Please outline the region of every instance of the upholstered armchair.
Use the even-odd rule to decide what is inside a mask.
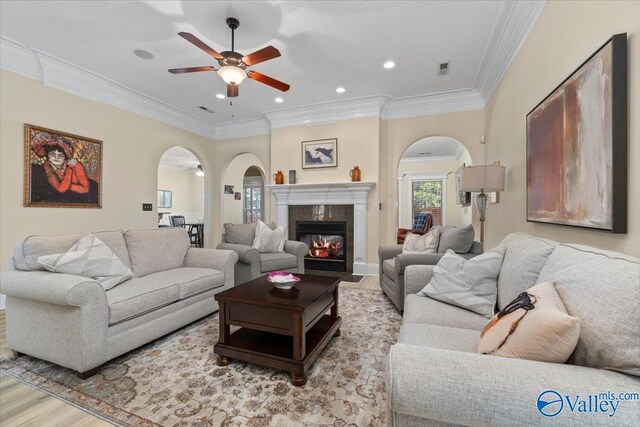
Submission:
[[[398,229],[397,238],[397,243],[400,244],[404,243],[406,236],[409,232],[420,235],[425,234],[429,231],[433,224],[433,216],[431,212],[419,212],[415,217],[411,229],[401,228]]]
[[[252,246],[255,235],[256,224],[228,224],[224,224],[225,232],[222,236],[222,241],[216,248],[221,249],[234,250],[238,255],[239,259],[235,266],[235,285],[241,284],[273,271],[285,271],[293,273],[304,274],[304,258],[308,251],[308,247],[305,243],[287,240],[284,245],[284,252],[262,253]],[[269,224],[271,228],[275,228],[275,224]]]
[[[474,240],[474,228],[470,225],[463,227],[439,226],[439,236],[438,247],[436,253],[402,253],[403,245],[381,245],[378,250],[379,256],[379,275],[381,288],[399,310],[403,311],[405,294],[404,287],[404,273],[407,266],[414,265],[436,265],[447,250],[451,249],[463,257],[469,259],[483,253],[483,244]]]

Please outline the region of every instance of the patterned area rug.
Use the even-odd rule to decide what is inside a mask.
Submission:
[[[310,426],[380,426],[385,422],[384,361],[390,347],[396,340],[402,318],[391,302],[379,291],[342,288],[340,292],[340,314],[343,319],[341,336],[332,339],[311,369],[308,382],[303,388],[290,385],[288,373],[252,364],[236,361],[225,367],[217,367],[212,348],[218,337],[218,317],[217,313],[114,360],[101,368],[98,374],[85,381],[79,380],[71,370],[25,356],[0,361],[0,371],[23,382],[117,425],[154,426]]]

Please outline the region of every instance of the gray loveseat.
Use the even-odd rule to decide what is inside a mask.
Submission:
[[[0,293],[6,294],[6,333],[8,347],[17,353],[22,353],[58,364],[79,372],[81,377],[85,378],[95,373],[101,364],[216,311],[219,307],[213,295],[233,286],[236,255],[233,251],[191,248],[189,236],[183,228],[163,228],[151,230],[134,230],[93,233],[104,242],[133,273],[134,277],[106,291],[97,281],[85,277],[44,271],[37,261],[40,256],[65,252],[81,238],[82,234],[50,236],[31,236],[16,244],[10,271],[1,273]]]
[[[378,251],[379,257],[379,276],[381,288],[399,310],[403,310],[405,303],[405,270],[408,265],[436,265],[447,250],[451,249],[463,257],[468,259],[483,253],[483,244],[474,240],[474,228],[470,225],[465,227],[439,226],[439,237],[437,253],[402,254],[403,245],[396,244],[380,246]]]
[[[222,242],[216,247],[220,249],[231,250],[238,254],[239,260],[235,267],[235,284],[241,284],[273,271],[286,271],[291,273],[304,274],[305,270],[304,263],[304,258],[308,251],[308,246],[304,243],[296,241],[286,240],[284,246],[284,252],[270,253],[262,253],[253,247],[256,227],[256,223],[244,224],[235,224],[225,223],[225,232],[222,236]],[[268,226],[274,229],[276,224],[272,223]]]
[[[556,417],[548,419],[537,410],[537,398],[546,390],[553,390],[574,402],[578,394],[584,400],[590,395],[604,392],[621,393],[640,393],[640,260],[620,254],[580,245],[563,244],[518,233],[505,237],[506,252],[498,281],[497,310],[502,309],[519,294],[539,282],[553,281],[569,313],[579,318],[581,327],[578,345],[566,365],[491,356],[475,353],[480,332],[489,319],[464,309],[415,295],[431,278],[433,266],[412,266],[407,268],[405,282],[406,301],[403,322],[397,342],[390,350],[386,365],[387,421],[390,426],[463,425],[503,426],[552,424],[557,425],[636,425],[640,419],[640,401],[619,401],[615,415],[611,416],[611,406],[606,413],[588,413],[572,412],[566,400]],[[559,404],[549,410],[558,411]]]

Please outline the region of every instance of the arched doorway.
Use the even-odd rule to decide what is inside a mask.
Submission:
[[[171,216],[184,217],[185,223],[198,224],[204,223],[205,209],[205,190],[204,177],[206,172],[197,157],[189,150],[180,146],[169,148],[162,156],[158,166],[158,223],[159,227],[172,225]]]
[[[414,219],[419,212],[428,212],[432,214],[433,225],[443,225],[464,226],[472,223],[471,196],[459,191],[459,168],[472,165],[472,160],[469,152],[463,144],[453,138],[446,136],[432,136],[420,139],[407,148],[403,153],[398,163],[398,194],[396,215],[398,228],[412,228]]]
[[[264,165],[257,156],[249,153],[242,153],[232,159],[226,167],[222,178],[224,187],[222,201],[222,222],[237,224],[255,222],[259,220],[265,221],[265,214],[267,210],[266,201],[264,195],[265,173]]]

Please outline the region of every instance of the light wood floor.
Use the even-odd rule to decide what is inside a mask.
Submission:
[[[91,415],[64,402],[17,381],[0,373],[0,426],[5,427],[23,426],[56,427],[77,426],[81,427],[98,426],[109,426],[111,425]],[[341,288],[354,288],[376,290],[380,290],[377,276],[365,276],[360,283],[342,282]],[[7,346],[5,328],[5,311],[0,309],[0,358],[8,357],[11,353]]]

